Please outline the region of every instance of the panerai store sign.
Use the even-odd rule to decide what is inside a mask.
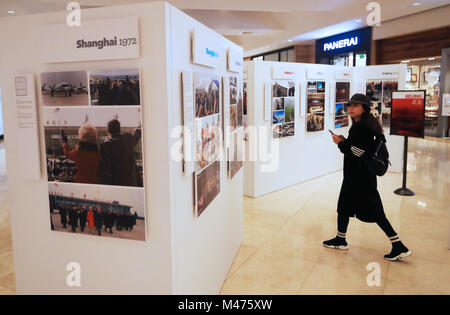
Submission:
[[[215,33],[211,31],[203,30],[195,30],[192,35],[192,51],[193,63],[202,65],[213,68],[216,67],[218,61],[220,57],[219,50],[219,41]]]
[[[358,45],[358,37],[356,36],[354,37],[352,37],[330,42],[324,43],[323,48],[324,51],[334,50]]]
[[[140,56],[139,41],[139,22],[137,17],[125,18],[91,21],[83,21],[80,27],[69,27],[65,24],[51,25],[46,25],[42,27],[42,34],[47,34],[42,39],[42,56],[43,62],[50,63],[82,61],[99,60],[126,59],[137,58]]]

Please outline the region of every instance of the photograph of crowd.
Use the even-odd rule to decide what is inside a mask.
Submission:
[[[272,126],[272,130],[273,138],[281,138],[285,137],[292,136],[295,134],[295,123],[293,122],[289,122],[291,123],[287,123],[275,125]]]
[[[335,102],[338,103],[345,103],[349,101],[350,87],[350,83],[348,82],[336,82],[336,97]]]
[[[141,116],[140,107],[123,107],[119,108],[105,107],[86,107],[82,108],[44,108],[44,121],[47,173],[48,181],[90,184],[143,187],[143,164],[141,130]]]
[[[143,188],[125,187],[110,187],[98,185],[76,185],[64,183],[54,183],[48,183],[49,191],[50,220],[51,230],[61,232],[127,239],[145,241],[146,237],[145,210],[145,194]]]
[[[243,125],[243,103],[242,90],[239,90],[238,94],[237,111],[237,127],[242,127]]]
[[[72,71],[70,72],[49,72],[41,73],[40,77],[41,79],[41,93],[43,106],[89,106],[88,87],[87,83],[88,81],[87,71]]]
[[[396,81],[383,81],[383,107],[387,108],[391,108],[392,100],[392,92],[398,90],[398,82]]]
[[[214,76],[197,73],[195,75],[195,117],[199,118],[219,113],[220,99],[220,91],[219,78]]]
[[[229,178],[232,179],[237,172],[242,168],[243,164],[242,149],[243,135],[242,128],[240,128],[230,136],[230,144],[228,156],[228,170]]]
[[[89,71],[89,73],[90,104],[97,106],[128,105],[140,105],[140,80],[139,69],[134,69],[97,70]]]
[[[320,113],[314,114],[309,113],[308,115],[307,113],[306,121],[307,131],[309,132],[313,132],[320,131],[324,130],[324,113]]]
[[[371,101],[377,101],[381,102],[382,100],[382,81],[370,81],[366,82],[366,94],[369,98],[370,96]]]
[[[201,118],[196,120],[196,136],[195,140],[196,146],[195,171],[199,171],[207,166],[211,163],[219,158],[220,142],[220,114],[216,114]]]
[[[219,193],[220,191],[220,161],[215,161],[199,172],[196,173],[196,194],[197,216],[200,216]]]

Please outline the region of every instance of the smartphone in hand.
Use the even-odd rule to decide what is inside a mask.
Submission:
[[[335,135],[329,128],[328,131],[332,134],[330,135]]]

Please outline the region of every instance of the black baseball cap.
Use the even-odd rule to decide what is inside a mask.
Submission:
[[[348,105],[357,104],[361,104],[365,109],[365,110],[369,109],[370,105],[370,99],[369,97],[365,95],[360,93],[357,93],[353,95],[349,101]]]

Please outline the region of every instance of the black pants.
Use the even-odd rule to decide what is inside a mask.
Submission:
[[[379,218],[376,222],[378,225],[384,232],[389,238],[394,236],[397,235],[397,234],[386,217],[382,217],[384,218]],[[345,234],[347,232],[347,228],[349,223],[349,217],[339,213],[338,216],[338,231]]]

